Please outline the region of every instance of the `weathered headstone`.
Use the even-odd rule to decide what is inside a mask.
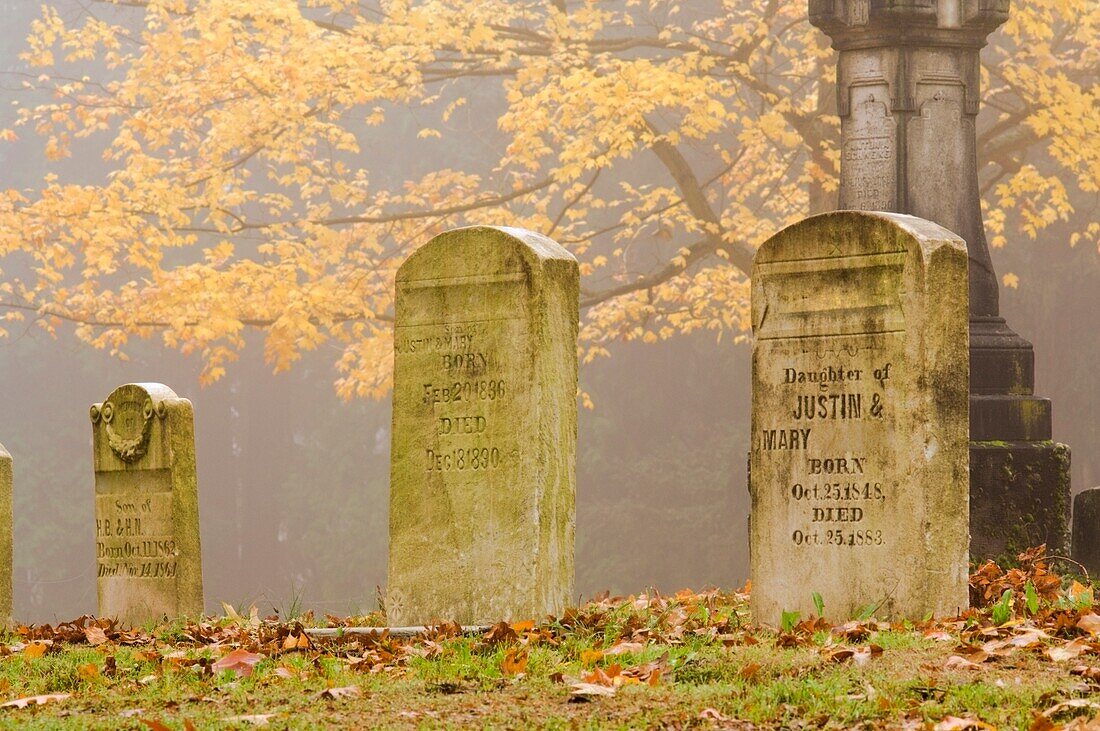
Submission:
[[[13,608],[12,579],[13,539],[13,459],[4,447],[0,444],[0,627],[10,624]]]
[[[895,211],[929,219],[964,238],[969,256],[971,393],[970,406],[971,555],[977,559],[1015,555],[1026,548],[1044,543],[1055,552],[1065,551],[1070,503],[1069,448],[1052,441],[1051,401],[1035,395],[1033,345],[1013,331],[999,312],[999,288],[984,230],[978,182],[976,124],[980,103],[981,53],[989,35],[1009,18],[1009,0],[808,0],[809,21],[829,35],[838,54],[836,101],[842,129],[839,198],[840,209]]]
[[[1072,540],[1073,558],[1085,568],[1094,581],[1100,581],[1100,487],[1095,487],[1081,492],[1075,497],[1073,507],[1073,525]]]
[[[755,257],[752,274],[753,348],[752,442],[750,455],[752,608],[755,620],[778,625],[784,610],[815,614],[814,592],[820,594],[829,619],[849,619],[870,605],[883,617],[945,616],[967,607],[968,457],[967,257],[964,241],[937,224],[902,214],[840,212],[808,218],[783,230],[764,243]]]
[[[106,400],[91,407],[95,479],[96,545],[99,616],[115,617],[124,622],[140,623],[165,617],[197,616],[203,612],[203,595],[192,403],[160,383],[125,384],[114,390]]]
[[[390,518],[390,555],[386,607],[390,625],[422,624],[438,620],[474,624],[559,614],[571,599],[574,576],[575,475],[579,273],[575,258],[552,240],[532,232],[514,228],[474,227],[444,232],[417,251],[401,266],[396,279],[396,301]]]

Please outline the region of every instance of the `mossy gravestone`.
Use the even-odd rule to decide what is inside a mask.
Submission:
[[[751,478],[752,512],[750,532],[753,613],[757,621],[779,625],[783,611],[816,614],[815,592],[823,599],[825,617],[843,621],[873,609],[879,617],[949,616],[968,606],[968,289],[966,248],[962,239],[932,222],[901,214],[840,212],[817,216],[792,225],[765,242],[756,255],[752,274],[753,346]]]
[[[579,274],[575,257],[550,239],[518,228],[474,227],[443,232],[413,254],[399,269],[396,284],[389,580],[386,597],[387,618],[390,625],[414,625],[453,620],[467,625],[561,614],[572,597],[574,574],[575,474]]]
[[[159,383],[121,385],[102,403],[91,406],[95,477],[97,582],[99,615],[130,623],[202,614],[203,597],[192,404]]]

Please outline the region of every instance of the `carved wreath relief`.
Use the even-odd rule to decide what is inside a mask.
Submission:
[[[140,460],[147,452],[152,429],[152,424],[154,413],[163,418],[167,411],[162,403],[158,410],[149,396],[145,394],[144,399],[130,398],[115,403],[109,400],[98,406],[94,404],[91,408],[91,417],[94,424],[102,421],[110,448],[119,459],[129,464]]]

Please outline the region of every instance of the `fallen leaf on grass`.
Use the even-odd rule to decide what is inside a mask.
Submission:
[[[52,641],[35,641],[28,644],[24,647],[23,652],[24,657],[35,659],[43,657],[52,645]]]
[[[278,677],[285,679],[290,679],[299,677],[299,672],[284,665],[282,665],[274,669],[273,673]]]
[[[591,700],[593,697],[606,696],[613,696],[616,692],[616,687],[597,683],[579,682],[571,685],[570,702],[583,702]]]
[[[518,641],[519,637],[516,631],[507,622],[501,621],[489,629],[482,637],[483,642],[488,645],[493,645],[504,642],[513,642]]]
[[[977,719],[956,717],[948,715],[934,727],[934,731],[968,731],[972,729],[987,730],[992,730],[995,728]]]
[[[627,641],[620,641],[603,652],[603,656],[615,656],[624,654],[641,652],[644,647],[644,643]]]
[[[129,718],[133,717],[138,716],[145,712],[145,709],[139,708],[134,708],[132,709],[127,709],[119,712],[118,715],[123,718]]]
[[[1084,631],[1093,636],[1100,636],[1100,615],[1093,613],[1089,613],[1081,618],[1076,625],[1078,629]]]
[[[1051,660],[1058,662],[1073,659],[1086,652],[1091,649],[1089,643],[1080,639],[1076,639],[1067,642],[1061,646],[1048,648],[1046,653]]]
[[[347,686],[343,687],[337,687],[329,688],[319,693],[316,697],[330,699],[353,698],[361,696],[361,692],[358,686]]]
[[[1031,724],[1030,724],[1027,731],[1057,731],[1058,727],[1050,721],[1047,717],[1040,713],[1034,712],[1035,714]]]
[[[25,708],[31,705],[44,705],[50,702],[59,702],[70,698],[72,694],[66,693],[60,693],[56,694],[46,694],[20,698],[0,704],[0,709],[5,708]]]
[[[138,719],[140,723],[144,724],[146,726],[152,731],[171,731],[170,727],[157,720],[147,719]]]
[[[528,662],[528,653],[526,649],[519,647],[515,647],[508,650],[501,664],[501,670],[504,675],[518,675],[525,674]]]
[[[1048,718],[1052,718],[1068,710],[1090,709],[1095,710],[1100,710],[1100,704],[1086,699],[1072,699],[1057,704],[1042,713]]]
[[[245,723],[257,726],[265,726],[269,724],[270,720],[278,714],[253,714],[251,715],[240,715],[228,717],[222,720],[232,723]]]
[[[84,634],[89,644],[96,646],[106,643],[108,640],[105,630],[101,627],[97,625],[89,625],[84,628]]]
[[[297,635],[293,633],[288,634],[282,644],[282,649],[287,650],[304,649],[308,649],[312,646],[307,634],[303,633]]]
[[[255,665],[264,659],[263,655],[252,653],[242,648],[237,648],[219,660],[213,663],[212,670],[215,674],[227,670],[233,671],[238,676],[250,676]]]
[[[94,663],[80,664],[77,669],[80,677],[86,680],[93,680],[99,678],[101,674],[98,665]]]
[[[951,655],[945,662],[943,666],[946,669],[980,670],[982,665],[957,655]]]
[[[877,657],[883,653],[883,647],[873,644],[864,647],[850,648],[839,648],[830,650],[826,652],[826,656],[829,661],[838,663],[852,660],[855,665],[860,666],[865,666],[873,657]]]
[[[1100,667],[1089,666],[1085,665],[1079,665],[1072,668],[1069,674],[1083,677],[1089,680],[1100,681]]]
[[[761,668],[761,665],[757,663],[749,663],[742,667],[738,674],[741,679],[748,680],[752,680],[758,675]]]

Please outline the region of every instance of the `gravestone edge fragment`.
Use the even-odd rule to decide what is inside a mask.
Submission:
[[[0,444],[0,627],[10,627],[13,613],[13,465],[13,459],[5,447]]]
[[[1083,567],[1094,582],[1100,581],[1100,487],[1094,487],[1082,491],[1075,496],[1073,506],[1073,522],[1072,545],[1073,559]]]

